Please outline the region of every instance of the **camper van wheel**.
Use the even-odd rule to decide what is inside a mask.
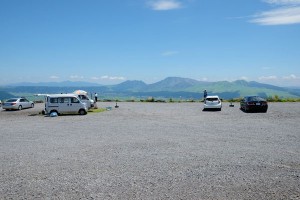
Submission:
[[[79,112],[80,115],[86,115],[87,113],[84,109],[80,109]]]
[[[49,116],[58,116],[58,112],[54,110],[50,112]]]

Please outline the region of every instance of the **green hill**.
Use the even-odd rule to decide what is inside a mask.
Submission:
[[[45,93],[49,94],[58,93],[70,93],[78,89],[81,89],[87,91],[92,95],[95,91],[103,98],[141,98],[149,97],[160,98],[169,98],[202,99],[204,90],[208,90],[208,95],[218,95],[224,99],[240,98],[241,97],[251,95],[258,95],[265,98],[277,95],[280,98],[291,98],[300,99],[300,88],[284,88],[272,85],[259,83],[254,81],[248,82],[243,80],[239,80],[232,82],[225,81],[211,82],[205,82],[187,78],[173,77],[169,77],[154,84],[147,84],[142,81],[129,80],[116,85],[104,86],[76,86],[75,82],[72,83],[72,87],[68,86],[71,84],[64,85],[64,82],[60,82],[59,86],[46,86],[42,85],[28,86],[10,86],[1,88],[1,99],[10,98],[14,94],[19,96],[24,94],[28,95],[32,94]]]
[[[15,96],[5,91],[0,91],[0,100],[5,100],[11,98],[13,98]]]

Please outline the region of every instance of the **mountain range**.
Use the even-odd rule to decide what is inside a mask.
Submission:
[[[150,96],[156,98],[170,98],[201,99],[203,96],[203,91],[207,90],[209,95],[219,95],[221,98],[226,99],[237,98],[248,95],[258,95],[263,97],[267,97],[276,95],[283,98],[300,98],[300,88],[287,88],[250,81],[239,80],[232,82],[225,81],[209,82],[200,81],[188,78],[174,77],[169,77],[153,84],[147,84],[142,81],[134,80],[130,80],[114,85],[102,85],[86,82],[74,82],[68,81],[64,82],[32,83],[22,83],[5,86],[0,87],[0,100],[6,98],[1,93],[5,92],[5,95],[10,94],[14,95],[44,93],[68,93],[78,89],[82,89],[92,94],[97,92],[100,98],[146,98]]]

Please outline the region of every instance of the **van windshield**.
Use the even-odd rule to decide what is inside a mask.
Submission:
[[[82,100],[88,100],[88,97],[84,95],[78,95],[78,97]]]

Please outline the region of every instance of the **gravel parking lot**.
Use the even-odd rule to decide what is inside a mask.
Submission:
[[[84,116],[70,115],[55,117],[46,117],[38,114],[43,108],[43,104],[37,104],[35,108],[18,111],[0,111],[0,158],[1,162],[0,189],[0,199],[300,199],[300,103],[270,103],[268,113],[245,113],[239,110],[239,103],[232,107],[225,103],[221,112],[202,111],[203,103],[120,103],[118,108],[114,108],[115,103],[97,103],[101,107],[113,106],[112,110],[99,113],[90,113]]]

